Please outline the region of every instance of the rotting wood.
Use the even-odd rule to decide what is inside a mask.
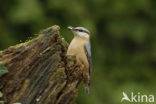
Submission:
[[[75,104],[75,99],[76,101],[78,90],[77,92],[77,87],[82,78],[82,71],[81,65],[79,65],[76,61],[74,57],[70,56],[66,56],[66,53],[68,45],[66,41],[60,36],[59,30],[59,26],[53,26],[51,27],[46,29],[39,33],[38,37],[35,38],[27,42],[19,44],[15,46],[12,46],[5,50],[1,52],[0,53],[0,59],[7,68],[9,71],[9,73],[3,76],[0,80],[0,91],[2,91],[3,95],[2,101],[3,100],[8,104],[12,104],[16,102],[20,102],[22,104]]]

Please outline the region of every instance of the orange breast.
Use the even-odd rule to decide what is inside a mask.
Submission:
[[[83,64],[84,64],[87,69],[89,69],[89,65],[85,50],[84,46],[84,42],[85,43],[88,41],[84,39],[79,37],[74,37],[74,38],[71,42],[68,48],[67,54],[69,55],[73,55],[76,56],[76,59]]]

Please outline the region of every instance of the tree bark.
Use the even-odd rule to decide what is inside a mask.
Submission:
[[[18,102],[22,104],[74,104],[77,97],[77,87],[82,78],[82,71],[81,65],[80,65],[76,62],[75,57],[69,56],[66,55],[66,53],[68,45],[66,41],[60,36],[59,30],[59,26],[53,26],[47,29],[46,29],[39,33],[38,37],[35,38],[24,43],[19,44],[14,46],[12,46],[5,50],[0,52],[0,61],[5,65],[9,72],[9,73],[0,78],[0,90],[3,94],[3,96],[2,100],[6,102],[6,104],[12,104]]]

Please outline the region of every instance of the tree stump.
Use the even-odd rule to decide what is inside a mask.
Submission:
[[[3,98],[0,100],[2,100],[7,104],[11,104],[19,102],[19,103],[24,104],[74,104],[77,97],[77,87],[82,78],[82,69],[73,56],[67,56],[66,53],[68,45],[66,41],[60,35],[59,30],[59,26],[53,26],[51,27],[46,29],[39,33],[38,37],[35,38],[24,43],[19,44],[14,46],[12,46],[5,50],[0,52],[0,61],[5,65],[9,72],[9,73],[0,78],[0,90],[3,94]]]

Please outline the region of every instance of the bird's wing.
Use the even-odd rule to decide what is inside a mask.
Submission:
[[[89,64],[89,74],[91,74],[91,65],[92,61],[91,56],[91,46],[90,42],[86,43],[85,42],[84,46],[86,53]]]

